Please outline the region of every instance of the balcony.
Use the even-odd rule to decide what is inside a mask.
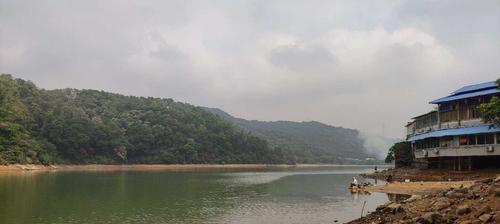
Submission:
[[[500,144],[488,144],[486,145],[471,145],[465,146],[445,147],[441,147],[424,149],[415,151],[415,158],[419,159],[426,158],[452,157],[456,157],[479,156],[500,156]]]

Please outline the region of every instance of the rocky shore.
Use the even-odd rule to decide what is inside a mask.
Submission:
[[[488,178],[475,181],[469,186],[461,186],[457,188],[451,188],[435,193],[423,196],[419,196],[415,195],[404,201],[400,202],[389,202],[380,206],[373,212],[362,218],[349,222],[350,224],[373,223],[420,223],[424,224],[441,223],[455,223],[464,224],[487,223],[500,223],[500,175],[495,178]]]

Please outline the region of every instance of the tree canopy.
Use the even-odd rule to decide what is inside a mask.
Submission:
[[[498,126],[500,125],[500,98],[496,97],[492,97],[492,98],[489,102],[482,104],[478,107],[482,118],[483,122]],[[497,79],[496,83],[500,86],[500,79]]]
[[[102,91],[69,89],[49,90],[38,89],[32,82],[14,78],[10,75],[1,74],[0,82],[0,162],[5,164],[10,163],[71,163],[82,164],[97,163],[110,164],[135,163],[294,163],[294,157],[285,149],[269,146],[266,141],[238,128],[201,108],[169,99],[127,96]]]

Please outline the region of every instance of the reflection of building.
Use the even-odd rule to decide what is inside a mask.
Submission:
[[[459,170],[467,170],[491,166],[500,166],[500,128],[491,126],[482,122],[480,116],[477,106],[488,101],[494,96],[500,96],[500,90],[495,82],[487,82],[463,87],[455,91],[451,95],[429,102],[437,105],[436,109],[428,113],[413,118],[413,120],[406,125],[407,131],[407,141],[411,143],[411,147],[415,158],[414,164],[421,167],[438,168],[443,168]]]

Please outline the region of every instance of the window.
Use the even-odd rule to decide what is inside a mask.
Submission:
[[[481,115],[480,114],[479,110],[478,110],[474,108],[472,111],[472,115],[471,118],[480,118]]]
[[[459,139],[459,144],[462,145],[467,145],[468,141],[467,143],[468,139],[467,136],[460,136]]]
[[[494,144],[494,135],[492,134],[486,134],[485,137],[485,144]]]
[[[485,136],[483,135],[477,135],[477,144],[480,145],[485,144]]]
[[[476,136],[472,135],[469,135],[467,136],[468,140],[468,145],[476,145]]]

